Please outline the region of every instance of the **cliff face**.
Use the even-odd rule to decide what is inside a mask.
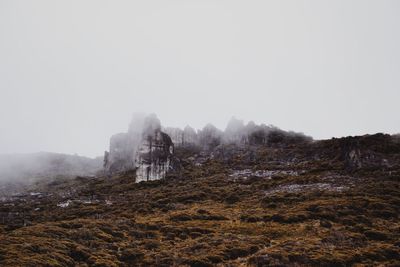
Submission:
[[[128,133],[120,133],[111,137],[110,142],[110,152],[105,151],[104,164],[104,168],[108,174],[113,174],[117,173],[131,170],[135,168],[134,164],[136,147],[139,145],[138,140],[140,139],[139,136]]]
[[[174,157],[178,161],[172,161],[174,151],[174,147],[185,149],[193,149],[200,151],[205,155],[210,155],[217,150],[221,151],[221,145],[225,155],[229,152],[223,147],[227,145],[236,145],[241,147],[245,147],[251,145],[270,145],[297,144],[311,142],[311,138],[299,133],[287,132],[275,127],[262,124],[257,126],[253,121],[245,125],[243,121],[232,118],[224,132],[220,130],[211,124],[207,124],[203,129],[195,131],[194,129],[188,126],[183,129],[169,127],[162,130],[160,122],[154,114],[146,117],[140,116],[134,117],[127,133],[123,133],[115,135],[111,138],[110,145],[110,152],[105,152],[104,164],[105,172],[109,175],[130,171],[136,171],[136,181],[146,181],[163,179],[168,171],[173,168],[178,169],[180,165],[178,157]]]
[[[157,180],[165,178],[167,172],[171,167],[171,160],[174,149],[173,143],[170,137],[165,133],[161,131],[161,126],[160,122],[154,114],[144,118],[134,118],[127,133],[118,134],[113,136],[110,141],[110,152],[105,152],[104,165],[105,172],[109,175],[131,171],[136,171],[136,182],[144,181]]]
[[[158,130],[153,133],[145,138],[142,142],[139,148],[136,159],[136,166],[138,166],[136,172],[136,182],[145,181],[156,180],[163,179],[166,175],[171,166],[171,158],[174,149],[173,144],[170,137],[166,134]]]
[[[197,145],[198,143],[198,137],[196,132],[192,127],[188,126],[186,126],[183,130],[178,128],[167,127],[164,131],[170,136],[175,146],[179,147],[184,146],[190,146]]]

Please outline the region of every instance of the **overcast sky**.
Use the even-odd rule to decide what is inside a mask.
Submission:
[[[111,134],[126,131],[133,112],[156,112],[164,126],[184,127],[187,123],[198,129],[210,122],[223,130],[231,116],[260,123],[272,124],[287,130],[301,131],[317,139],[379,132],[400,133],[400,1],[336,0],[294,1],[174,0],[110,1],[0,0],[0,153],[47,151],[70,153],[91,156],[102,155],[107,148]]]

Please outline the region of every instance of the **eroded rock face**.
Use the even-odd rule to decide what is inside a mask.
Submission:
[[[164,131],[170,136],[173,142],[176,147],[189,146],[193,146],[198,144],[198,138],[197,133],[192,127],[188,126],[186,126],[183,130],[178,128],[167,127]]]
[[[151,115],[146,117],[134,116],[128,132],[114,135],[110,141],[110,152],[105,152],[104,167],[106,174],[110,175],[121,172],[136,171],[136,182],[163,179],[171,168],[171,161],[174,150],[174,145],[170,137],[165,133],[161,131],[161,123],[155,115]]]
[[[134,163],[136,147],[138,144],[138,137],[128,133],[118,133],[120,134],[113,135],[110,140],[110,152],[105,151],[104,166],[105,169],[108,174],[115,174],[115,173],[128,171],[134,169]]]
[[[163,179],[170,169],[178,170],[180,167],[180,161],[177,157],[171,158],[175,147],[185,149],[193,149],[197,151],[201,154],[200,158],[206,158],[206,155],[219,158],[218,154],[225,159],[229,158],[232,153],[232,147],[240,147],[240,149],[248,149],[248,146],[262,146],[266,145],[277,146],[310,142],[311,138],[299,133],[287,132],[273,126],[268,126],[264,124],[258,125],[253,122],[245,123],[240,120],[232,118],[224,132],[209,123],[199,131],[187,126],[183,129],[169,127],[162,130],[160,122],[154,114],[150,116],[136,116],[134,117],[127,133],[117,134],[111,138],[110,147],[110,152],[106,152],[105,157],[104,166],[107,174],[112,174],[134,170],[138,181]],[[249,161],[254,161],[254,153],[250,152],[245,152]]]
[[[156,130],[151,134],[147,135],[142,141],[142,142],[137,153],[136,162],[136,166],[138,166],[136,172],[136,182],[145,181],[164,179],[167,173],[171,167],[171,158],[174,149],[172,141],[170,137],[166,134],[160,130]]]
[[[184,143],[184,131],[179,128],[168,127],[163,130],[166,134],[168,134],[175,146],[182,146]]]

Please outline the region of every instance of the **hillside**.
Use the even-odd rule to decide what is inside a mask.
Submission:
[[[102,170],[102,158],[96,158],[94,159],[82,156],[57,153],[43,152],[38,153],[20,154],[0,154],[0,181],[15,180],[22,182],[27,179],[36,179],[59,176],[95,175],[97,171]]]
[[[378,134],[319,141],[303,140],[279,140],[260,145],[233,145],[223,144],[208,152],[189,146],[176,147],[174,157],[179,166],[163,180],[135,183],[135,174],[128,172],[107,177],[80,177],[40,182],[17,194],[2,193],[0,205],[0,265],[5,266],[248,266],[357,266],[373,265],[400,266],[400,138],[393,136]]]

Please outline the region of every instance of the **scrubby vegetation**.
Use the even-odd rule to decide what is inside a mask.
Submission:
[[[207,156],[194,148],[178,148],[176,153],[182,167],[165,180],[134,184],[134,174],[128,173],[110,177],[80,177],[36,184],[23,194],[11,196],[4,195],[0,207],[0,265],[5,266],[347,266],[400,265],[400,144],[389,136],[379,135],[315,142],[277,143],[260,146],[235,147],[227,145],[219,147]]]

